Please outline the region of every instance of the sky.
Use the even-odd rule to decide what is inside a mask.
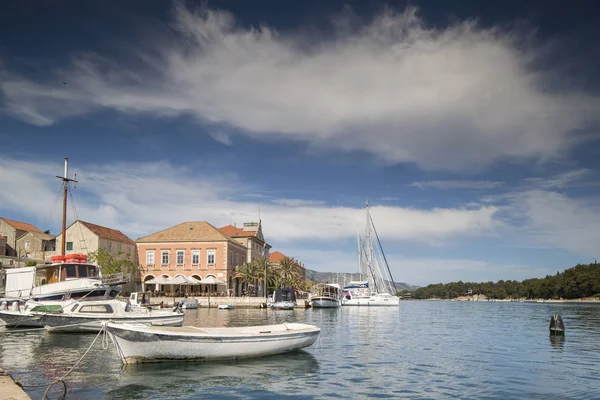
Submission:
[[[439,282],[517,280],[545,276],[600,257],[600,45],[599,7],[590,1],[316,1],[170,1],[13,0],[0,3],[0,216],[28,222],[56,234],[60,229],[60,180],[65,156],[69,158],[70,176],[78,175],[67,222],[76,218],[120,230],[134,240],[185,221],[207,221],[217,227],[261,220],[265,237],[274,249],[302,261],[308,269],[326,272],[358,272],[357,233],[364,230],[367,201],[395,281],[422,286]]]

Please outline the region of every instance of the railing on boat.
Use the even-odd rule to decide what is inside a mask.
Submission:
[[[107,285],[116,285],[128,283],[130,282],[130,274],[128,273],[114,273],[116,274],[104,275],[101,278],[102,282]]]

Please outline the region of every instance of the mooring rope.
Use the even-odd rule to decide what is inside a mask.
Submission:
[[[64,380],[75,368],[83,359],[91,349],[101,334],[103,334],[102,343],[102,348],[106,350],[108,347],[108,341],[107,336],[106,324],[103,323],[100,330],[88,348],[81,357],[64,375],[50,383],[46,389],[44,393],[43,399],[49,399],[48,394],[50,388],[59,382],[63,384],[63,394],[61,398],[65,398],[67,391],[67,386]],[[104,346],[106,342],[106,347]]]

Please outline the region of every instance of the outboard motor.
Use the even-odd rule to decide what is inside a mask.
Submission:
[[[0,310],[5,311],[8,309],[8,306],[6,301],[2,301],[2,303],[0,305]]]
[[[565,331],[565,327],[562,319],[560,315],[556,312],[555,312],[553,316],[552,315],[549,328],[550,330],[550,334],[555,335],[564,335]]]

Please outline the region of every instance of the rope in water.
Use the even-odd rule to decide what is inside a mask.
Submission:
[[[62,383],[63,387],[63,394],[60,398],[65,398],[67,391],[67,386],[64,380],[75,368],[85,357],[100,336],[102,335],[102,347],[104,350],[108,349],[108,333],[106,329],[106,325],[104,322],[100,330],[88,348],[81,357],[64,375],[50,383],[46,389],[44,393],[43,399],[49,399],[48,393],[52,386],[58,383]]]

